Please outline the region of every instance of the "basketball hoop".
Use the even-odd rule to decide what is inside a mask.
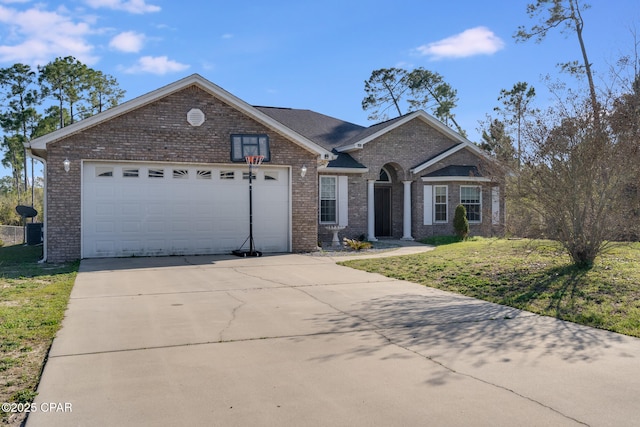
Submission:
[[[256,250],[253,237],[253,169],[259,167],[262,163],[265,157],[264,155],[249,155],[244,157],[249,169],[248,177],[249,183],[249,235],[240,248],[232,251],[232,254],[242,257],[252,256],[253,257],[258,257],[262,256],[262,252]],[[249,241],[249,250],[244,250],[241,248]]]
[[[259,167],[262,163],[265,157],[264,155],[248,155],[250,156],[245,156],[245,160],[247,164],[251,167]]]

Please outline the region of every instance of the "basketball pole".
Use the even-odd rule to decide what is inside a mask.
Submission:
[[[249,162],[249,256],[256,256],[255,253],[253,233],[253,203],[252,186],[253,164]]]
[[[262,256],[262,252],[255,250],[255,245],[253,235],[253,169],[261,164],[264,156],[247,156],[246,160],[249,166],[249,236],[243,243],[240,248],[232,251],[232,254],[241,257],[248,257],[246,256],[258,257]],[[241,249],[249,240],[249,250],[247,251]]]

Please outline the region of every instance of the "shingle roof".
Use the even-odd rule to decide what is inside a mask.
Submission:
[[[451,165],[422,176],[425,177],[467,177],[465,176],[480,178],[478,177],[483,177],[476,166]]]
[[[286,126],[294,131],[328,150],[344,145],[346,141],[358,135],[368,128],[308,110],[272,107],[256,106],[255,108]]]
[[[392,119],[369,126],[371,127],[364,128],[357,134],[352,135],[347,139],[343,140],[343,145],[348,145],[352,143],[356,142],[385,129],[386,128],[403,119],[407,115],[403,115],[396,118]]]
[[[337,154],[337,158],[329,162],[327,166],[329,168],[335,168],[358,169],[367,169],[367,167],[356,161],[350,154],[346,153],[338,153],[334,151],[334,154]]]

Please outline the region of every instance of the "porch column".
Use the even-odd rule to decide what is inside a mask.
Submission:
[[[374,188],[375,180],[367,180],[368,189],[367,208],[368,228],[367,237],[369,241],[377,241],[375,234],[375,217]]]
[[[404,187],[404,197],[403,220],[403,235],[402,240],[415,240],[411,235],[412,216],[411,215],[411,187],[412,181],[403,181]]]

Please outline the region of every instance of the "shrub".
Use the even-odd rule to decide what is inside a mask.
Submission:
[[[461,203],[455,208],[454,221],[453,225],[456,233],[460,239],[465,240],[469,232],[469,224],[467,219],[465,207]]]
[[[366,241],[360,241],[360,240],[344,238],[344,242],[345,246],[357,251],[364,249],[369,249],[373,246],[370,242]]]

